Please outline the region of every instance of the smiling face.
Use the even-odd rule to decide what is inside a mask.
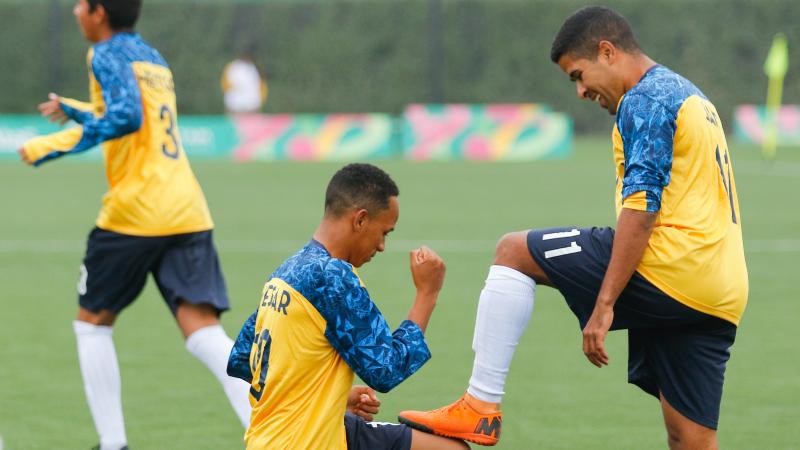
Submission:
[[[351,247],[349,261],[354,267],[359,267],[368,262],[379,252],[383,252],[385,248],[385,238],[394,229],[399,217],[399,204],[396,195],[389,198],[387,207],[371,215],[362,209],[356,215],[354,219],[354,229],[356,234]]]
[[[576,85],[577,94],[579,98],[597,102],[603,108],[607,110],[612,115],[616,114],[618,104],[625,92],[624,81],[618,69],[618,60],[619,52],[609,41],[601,41],[598,45],[597,57],[593,59],[577,55],[571,52],[565,53],[559,58],[558,63],[561,68]]]

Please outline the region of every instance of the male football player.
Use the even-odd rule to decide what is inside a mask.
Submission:
[[[405,321],[392,333],[356,270],[384,250],[386,237],[394,228],[399,216],[398,187],[381,168],[367,164],[351,164],[337,171],[326,189],[324,217],[308,244],[278,267],[267,279],[257,311],[246,321],[230,355],[228,373],[251,383],[250,398],[253,409],[250,426],[245,436],[248,450],[285,449],[413,450],[460,450],[468,447],[464,442],[426,434],[399,424],[368,422],[379,406],[373,390],[366,387],[351,388],[355,374],[375,390],[387,392],[417,371],[431,356],[423,336],[444,280],[445,266],[437,254],[425,247],[411,251],[411,272],[416,288],[416,296]]]
[[[576,85],[579,98],[593,101],[616,117],[612,136],[617,180],[615,201],[617,229],[572,227],[514,232],[501,238],[479,302],[473,345],[475,359],[467,393],[453,405],[430,412],[402,411],[401,421],[417,428],[490,446],[498,442],[502,420],[500,405],[513,352],[531,316],[536,284],[554,287],[562,293],[583,330],[583,352],[591,363],[600,368],[611,361],[603,343],[608,330],[628,329],[629,343],[628,381],[659,399],[671,449],[715,449],[717,428],[725,367],[748,296],[748,276],[744,257],[739,207],[730,156],[719,116],[710,100],[688,80],[654,61],[641,50],[626,19],[606,7],[584,7],[565,20],[552,45],[551,57]]]
[[[34,166],[102,144],[109,187],[94,228],[89,235],[86,254],[80,269],[78,315],[74,322],[80,366],[88,403],[100,438],[99,450],[116,450],[128,447],[121,405],[121,380],[111,331],[118,314],[138,296],[145,284],[148,273],[152,273],[186,340],[186,348],[212,371],[222,385],[241,422],[246,426],[250,418],[246,384],[226,375],[227,357],[233,344],[219,323],[219,314],[229,308],[225,284],[212,238],[213,223],[201,189],[191,169],[179,137],[173,76],[164,58],[133,30],[142,4],[139,0],[78,0],[73,11],[83,35],[93,44],[87,55],[91,103],[84,103],[50,94],[50,100],[38,106],[42,114],[63,123],[72,118],[79,126],[28,141],[20,150],[22,160]]]

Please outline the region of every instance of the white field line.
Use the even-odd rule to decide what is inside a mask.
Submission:
[[[421,245],[426,245],[443,254],[493,254],[496,242],[491,240],[433,240],[417,239],[393,240],[389,239],[386,253],[405,253]],[[217,240],[216,245],[221,254],[229,253],[238,254],[290,254],[296,251],[304,245],[306,241],[298,240]],[[82,253],[86,247],[84,242],[64,240],[0,240],[0,254],[19,253],[42,254],[55,254]],[[746,253],[800,253],[800,239],[751,239],[745,241]]]
[[[457,253],[484,253],[493,252],[497,241],[480,240],[395,240],[390,239],[386,251],[390,253],[404,253],[425,244],[438,252]],[[216,239],[215,244],[220,253],[256,254],[261,253],[292,253],[300,249],[308,241],[302,240],[224,240]],[[82,252],[85,248],[85,242],[62,240],[0,240],[0,253],[29,253],[52,254]]]

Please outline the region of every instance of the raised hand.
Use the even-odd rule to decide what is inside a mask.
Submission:
[[[56,122],[62,125],[70,119],[65,113],[61,107],[59,95],[52,93],[48,95],[49,100],[38,105],[38,109],[41,115],[47,118],[52,122]]]
[[[428,247],[423,246],[410,252],[410,263],[413,280],[418,292],[427,294],[436,295],[441,289],[444,279],[446,267],[441,257]]]

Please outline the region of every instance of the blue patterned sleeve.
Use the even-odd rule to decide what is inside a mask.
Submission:
[[[80,139],[72,148],[64,149],[55,149],[34,163],[37,166],[49,160],[68,154],[83,152],[103,142],[121,137],[136,131],[141,127],[143,119],[141,96],[135,75],[130,65],[109,49],[105,48],[101,50],[96,50],[92,58],[91,67],[95,78],[101,87],[106,112],[100,117],[81,116],[82,121],[82,134]]]
[[[74,104],[78,102],[72,102],[67,99],[62,99],[60,106],[63,112],[72,120],[79,124],[82,124],[91,120],[95,117],[94,116],[91,110],[83,109],[79,108]]]
[[[331,344],[360,378],[371,387],[380,392],[387,392],[415,373],[431,356],[422,331],[414,322],[405,320],[393,333],[358,277],[346,263],[335,260],[326,265],[324,276],[325,282],[319,289],[320,298],[318,309],[327,322],[325,336]]]
[[[635,94],[625,98],[618,114],[617,125],[623,140],[625,167],[622,191],[623,200],[638,192],[644,192],[647,203],[647,211],[654,212],[660,210],[663,190],[669,183],[673,157],[673,142],[676,126],[675,117],[660,103],[644,95]]]
[[[92,69],[97,80],[101,87],[106,110],[104,116],[86,121],[83,125],[84,129],[82,141],[78,145],[84,144],[90,147],[102,142],[120,137],[138,130],[141,126],[143,118],[141,95],[136,78],[131,65],[117,56],[110,50],[95,53],[92,62]]]
[[[230,354],[227,367],[227,374],[232,377],[239,378],[249,383],[253,382],[249,359],[254,338],[255,323],[257,314],[257,310],[246,320],[240,332],[235,341]]]

